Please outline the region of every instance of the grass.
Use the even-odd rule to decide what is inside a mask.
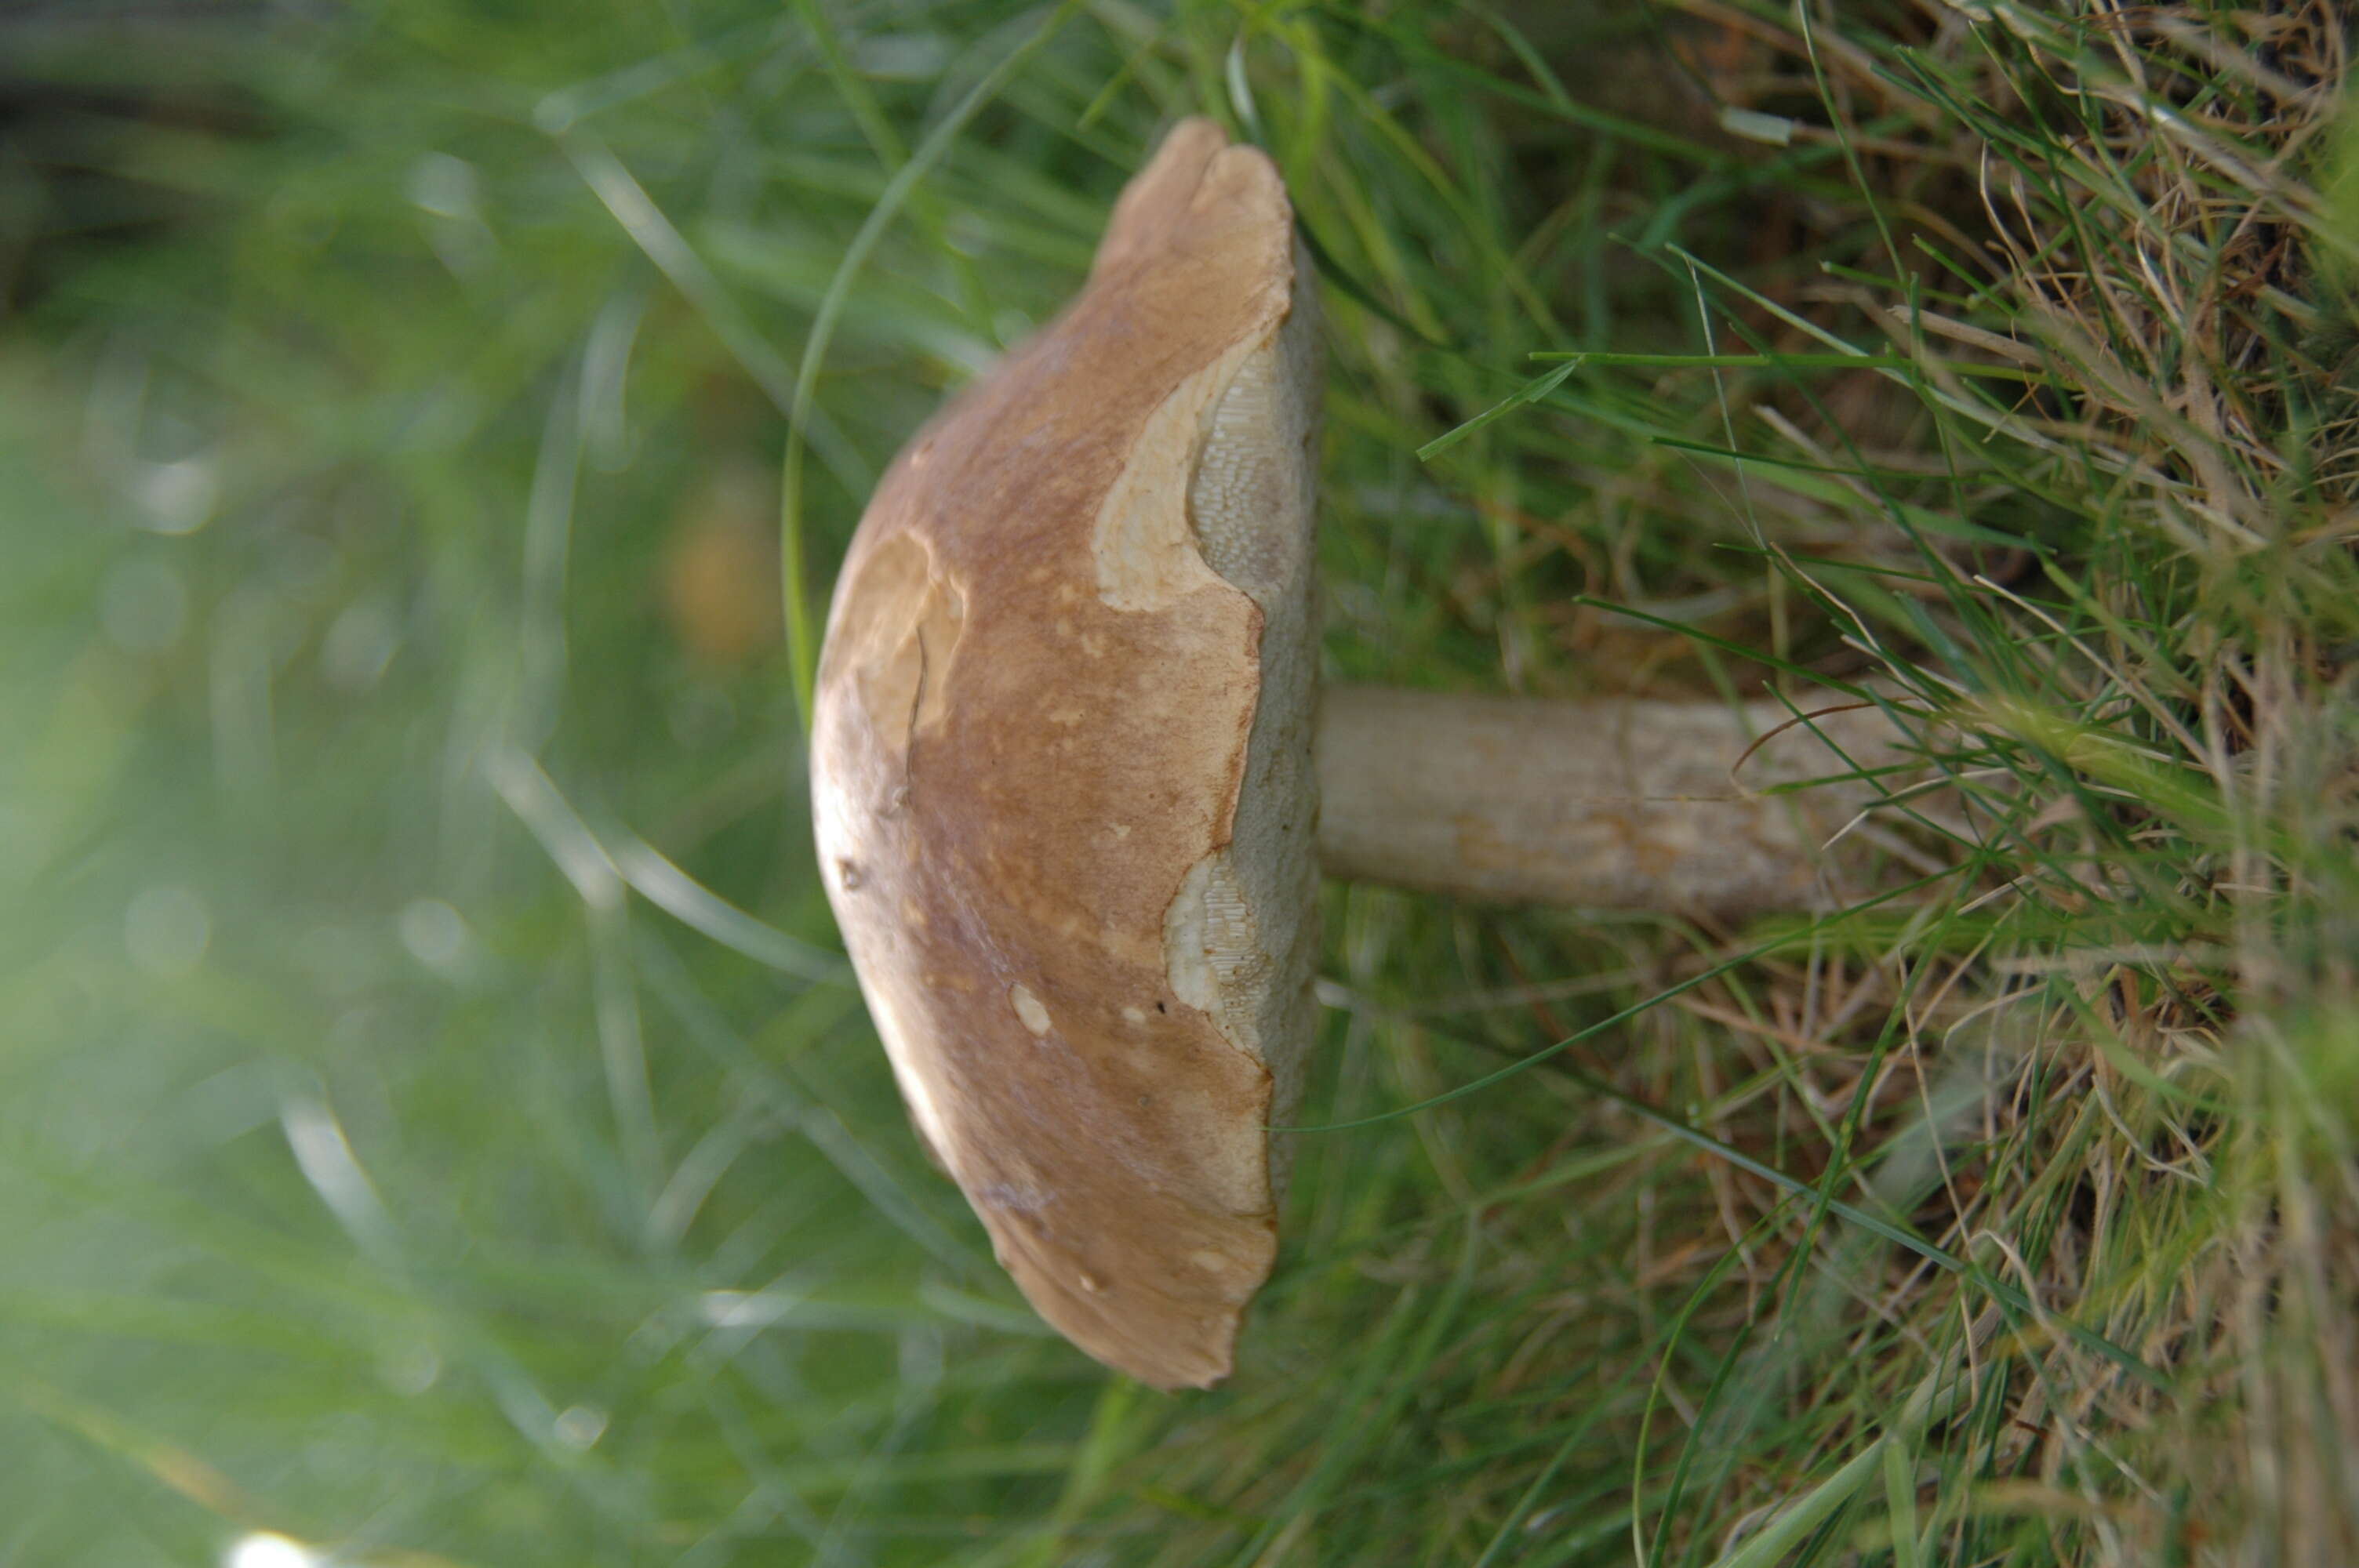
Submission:
[[[364,1563],[1598,1564],[2343,1563],[2359,1559],[2358,975],[2357,121],[2337,122],[2349,43],[2335,6],[1527,5],[598,0],[570,6],[22,8],[0,27],[18,103],[0,174],[0,1562],[189,1563],[269,1530]],[[809,864],[794,697],[832,571],[874,476],[926,412],[1072,288],[1112,193],[1173,116],[1216,113],[1285,168],[1327,285],[1327,662],[1335,676],[1549,695],[1786,695],[1801,712],[1875,693],[1920,738],[1826,915],[1723,929],[1680,918],[1467,907],[1370,887],[1327,888],[1327,1041],[1299,1141],[1282,1260],[1223,1390],[1174,1400],[1110,1378],[1038,1327],[908,1133]]]

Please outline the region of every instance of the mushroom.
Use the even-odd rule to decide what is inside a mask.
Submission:
[[[901,452],[870,502],[838,579],[819,676],[810,749],[816,838],[828,892],[914,1125],[986,1226],[998,1259],[1045,1318],[1088,1354],[1155,1387],[1209,1386],[1228,1373],[1242,1313],[1271,1269],[1286,1147],[1266,1130],[1288,1118],[1315,1033],[1316,892],[1321,870],[1479,896],[1726,913],[1809,902],[1816,838],[1857,806],[1857,785],[1830,812],[1734,792],[1729,771],[1785,709],[1656,703],[1548,704],[1347,688],[1319,697],[1312,545],[1321,371],[1311,268],[1293,240],[1288,198],[1270,159],[1201,119],[1181,123],[1120,198],[1083,290],[1061,316],[952,401]],[[1894,754],[1888,721],[1842,715],[1846,762],[1800,730],[1767,748],[1771,780],[1844,773]]]

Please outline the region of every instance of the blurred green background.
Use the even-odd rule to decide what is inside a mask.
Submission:
[[[2351,1062],[2354,604],[2348,215],[2316,194],[2348,40],[2334,7],[1971,7],[810,0],[21,4],[0,15],[0,1563],[720,1563],[2350,1562]],[[1114,1379],[1038,1326],[908,1132],[811,870],[780,568],[806,636],[871,481],[926,414],[1073,288],[1113,193],[1172,118],[1201,111],[1272,148],[1321,254],[1330,316],[1330,674],[1537,695],[1900,692],[1950,808],[1905,796],[1861,835],[1914,896],[1812,926],[1498,910],[1331,886],[1328,1039],[1306,1120],[1376,1117],[1609,1022],[1544,1070],[1416,1116],[1301,1141],[1285,1254],[1226,1390],[1172,1400]],[[1532,387],[1538,351],[1654,355]]]

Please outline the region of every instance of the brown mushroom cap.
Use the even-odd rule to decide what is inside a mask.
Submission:
[[[1288,199],[1270,160],[1200,120],[1182,123],[1122,196],[1083,292],[1062,315],[950,405],[903,450],[871,501],[839,578],[819,679],[811,752],[816,832],[829,893],[914,1122],[990,1230],[997,1255],[1044,1317],[1097,1358],[1158,1387],[1207,1386],[1227,1373],[1241,1313],[1271,1268],[1277,1182],[1266,1127],[1288,1109],[1315,1026],[1315,782],[1310,761],[1316,664],[1310,551],[1319,368],[1307,267],[1298,273]]]

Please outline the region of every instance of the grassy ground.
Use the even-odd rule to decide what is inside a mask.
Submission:
[[[0,145],[0,1563],[191,1563],[269,1530],[371,1563],[2345,1564],[2359,1560],[2359,135],[2334,127],[2347,41],[2327,0],[2256,6],[1277,4],[364,0],[348,6],[22,7],[0,27],[18,105]],[[1038,1326],[907,1131],[810,867],[790,668],[873,476],[925,412],[1072,287],[1112,192],[1171,117],[1213,112],[1278,157],[1327,275],[1330,670],[1427,687],[1886,701],[1925,752],[1858,831],[1875,860],[1837,916],[1728,928],[1328,889],[1327,1052],[1299,1145],[1286,1251],[1224,1390],[1173,1400],[1113,1379]],[[788,534],[805,584],[778,616],[777,463],[799,409]]]

